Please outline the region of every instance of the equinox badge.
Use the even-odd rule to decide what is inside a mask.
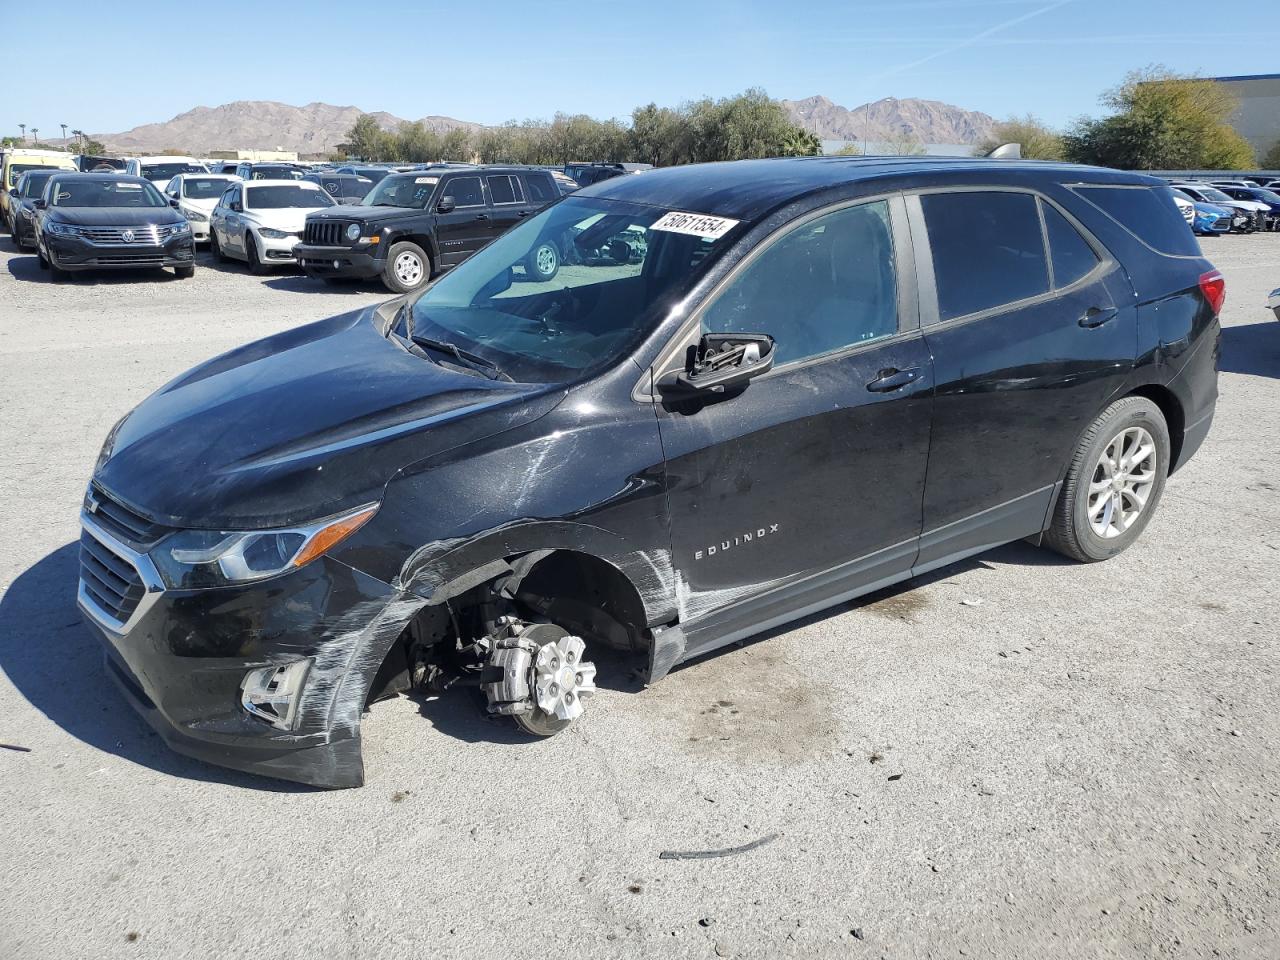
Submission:
[[[736,535],[731,540],[727,539],[695,552],[694,557],[695,561],[727,551],[735,547],[748,544],[779,532],[779,524],[774,523],[768,526]]]

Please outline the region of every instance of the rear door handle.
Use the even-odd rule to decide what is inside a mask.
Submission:
[[[889,368],[880,371],[877,377],[866,385],[869,391],[878,392],[887,392],[899,389],[919,379],[920,375],[919,369],[915,368],[904,370],[899,370],[895,368]]]
[[[1078,321],[1080,326],[1086,328],[1096,328],[1106,323],[1116,317],[1118,311],[1114,309],[1104,310],[1095,307],[1089,309]]]
[[[476,220],[481,221],[487,221],[490,217],[486,214],[477,214],[475,217]]]

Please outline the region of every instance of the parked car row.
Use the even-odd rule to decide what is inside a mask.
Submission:
[[[1280,193],[1249,180],[1198,180],[1170,179],[1169,183],[1176,193],[1200,206],[1199,225],[1193,223],[1193,230],[1202,235],[1235,231],[1245,233],[1261,230],[1280,230]],[[1224,216],[1230,220],[1225,229],[1221,229]]]

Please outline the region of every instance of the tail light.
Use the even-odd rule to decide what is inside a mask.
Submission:
[[[1220,314],[1225,298],[1225,279],[1218,270],[1212,270],[1201,275],[1198,282],[1200,290],[1216,315]]]

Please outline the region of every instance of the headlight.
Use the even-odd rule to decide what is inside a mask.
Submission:
[[[265,227],[258,230],[263,237],[270,239],[284,239],[292,235],[288,232]]]
[[[185,207],[180,207],[180,210],[189,221],[196,222],[207,222],[208,216],[204,213],[193,208]]]
[[[353,534],[375,514],[377,503],[334,517],[330,517],[312,524],[276,530],[239,531],[189,530],[176,532],[166,538],[152,551],[151,556],[167,585],[176,589],[195,589],[256,581],[304,566]]]
[[[185,220],[168,225],[169,228],[173,234],[182,234],[190,231],[190,224]]]
[[[78,230],[76,226],[58,221],[52,221],[45,224],[45,229],[52,234],[59,235],[73,236],[77,234]]]
[[[346,230],[346,236],[349,240],[354,241],[358,239],[361,235],[361,226],[356,223],[351,223]]]
[[[113,453],[118,432],[130,414],[126,413],[110,429],[101,448],[94,466],[93,473],[95,476]]]

